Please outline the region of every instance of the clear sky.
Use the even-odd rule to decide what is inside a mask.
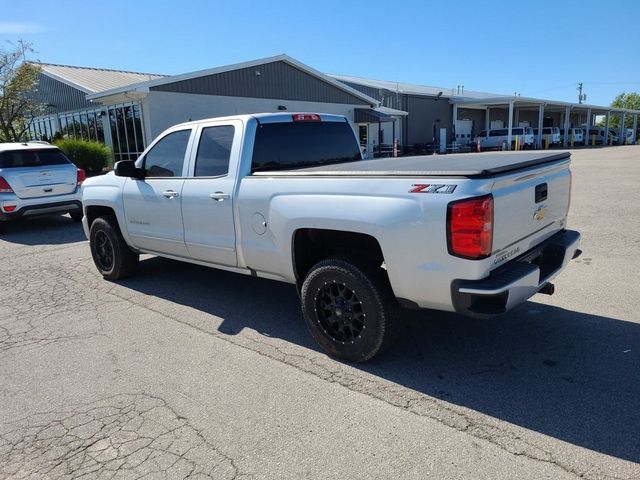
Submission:
[[[169,74],[176,74],[285,53],[320,71],[451,88],[464,84],[465,89],[577,102],[577,83],[583,82],[588,104],[608,105],[619,92],[640,91],[640,0],[584,1],[533,0],[528,2],[491,2],[464,0],[437,3],[426,0],[349,1],[213,0],[154,1],[0,0],[0,40],[6,48],[6,42],[21,39],[32,43],[37,52],[35,58],[44,62]]]

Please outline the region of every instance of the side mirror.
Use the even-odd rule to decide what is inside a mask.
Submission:
[[[123,160],[115,163],[114,168],[114,173],[116,176],[127,177],[138,179],[143,179],[145,175],[143,169],[136,167],[135,161],[129,160]]]

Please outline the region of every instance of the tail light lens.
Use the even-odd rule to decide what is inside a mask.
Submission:
[[[86,174],[84,170],[80,168],[78,168],[77,171],[77,185],[81,185],[84,181],[86,178]]]
[[[493,199],[492,194],[480,197],[462,200],[450,203],[448,207],[448,250],[451,255],[469,259],[481,259],[490,256],[492,250],[493,230]]]
[[[12,188],[4,178],[0,176],[0,193],[14,193]]]

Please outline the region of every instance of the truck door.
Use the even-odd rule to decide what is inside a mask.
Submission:
[[[228,266],[237,266],[235,229],[233,208],[235,183],[239,161],[242,127],[242,122],[207,123],[199,127],[196,154],[189,168],[189,174],[183,187],[182,204],[182,216],[184,224],[186,247],[191,258],[211,263]]]
[[[184,240],[184,232],[181,207],[184,178],[185,161],[192,132],[190,128],[171,132],[156,142],[144,156],[141,166],[145,171],[145,178],[140,180],[128,178],[123,189],[123,202],[128,234],[134,246],[148,251],[180,256],[188,256]]]

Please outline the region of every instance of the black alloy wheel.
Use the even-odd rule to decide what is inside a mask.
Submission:
[[[131,275],[136,269],[139,259],[139,254],[130,249],[123,237],[120,231],[117,220],[115,216],[110,215],[108,216],[96,218],[91,224],[89,238],[92,257],[97,268],[100,273],[105,279],[112,280],[117,280]]]
[[[388,338],[387,330],[391,317],[395,311],[396,303],[385,271],[373,262],[361,261],[356,263],[336,258],[329,258],[318,263],[310,269],[303,283],[301,291],[302,308],[307,327],[319,346],[328,354],[339,359],[354,362],[364,362],[374,357],[380,350]]]
[[[113,266],[113,245],[107,234],[103,231],[98,231],[95,237],[96,260],[101,270],[110,271]]]
[[[316,313],[320,324],[326,333],[333,339],[340,342],[352,342],[359,337],[365,327],[365,319],[366,315],[363,310],[362,303],[354,291],[343,283],[337,283],[335,280],[318,288],[315,296],[316,304]]]

